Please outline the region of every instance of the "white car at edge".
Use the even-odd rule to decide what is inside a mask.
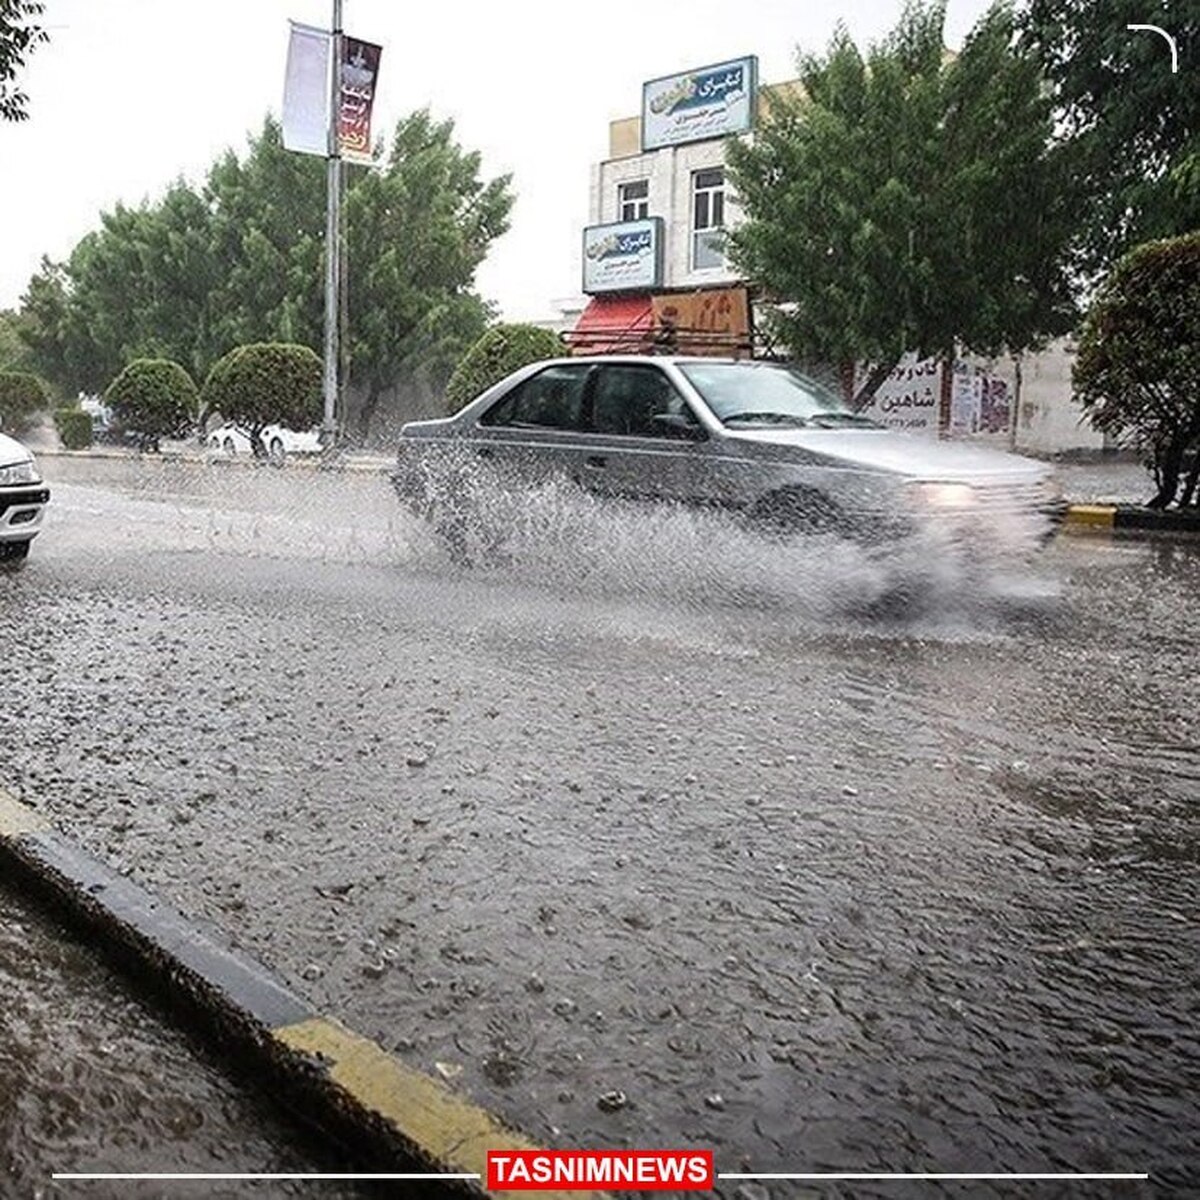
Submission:
[[[45,487],[33,456],[27,448],[13,438],[0,434],[0,566],[9,567],[21,566],[28,555],[32,540],[40,530],[45,508],[50,498],[49,490]]]
[[[282,462],[290,455],[315,455],[321,452],[319,430],[315,428],[304,432],[295,431],[276,424],[265,426],[261,436],[269,459],[274,462]],[[205,438],[205,445],[208,450],[222,453],[228,457],[251,456],[252,450],[249,433],[240,427],[227,423],[212,430]]]

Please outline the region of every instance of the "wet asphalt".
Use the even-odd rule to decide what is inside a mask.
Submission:
[[[1031,570],[981,587],[935,565],[924,609],[887,622],[854,615],[883,584],[877,566],[837,542],[768,547],[692,516],[614,518],[555,496],[525,498],[509,561],[464,571],[402,515],[379,477],[45,459],[55,503],[26,571],[0,582],[10,659],[0,726],[1,780],[95,851],[186,910],[216,921],[304,995],[552,1145],[712,1145],[724,1170],[1152,1171],[1156,1183],[1121,1195],[1162,1194],[1200,1175],[1198,988],[1198,545],[1060,538]],[[839,1195],[906,1194],[895,1186],[854,1185]]]

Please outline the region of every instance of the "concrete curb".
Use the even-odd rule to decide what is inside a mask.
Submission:
[[[1127,505],[1089,505],[1078,504],[1069,506],[1064,521],[1064,529],[1073,533],[1192,535],[1200,534],[1200,512],[1162,511]]]
[[[96,939],[99,948],[203,1030],[221,1055],[235,1055],[272,1089],[274,1096],[301,1119],[367,1160],[371,1172],[436,1172],[440,1178],[425,1185],[446,1194],[502,1195],[485,1191],[487,1151],[538,1148],[493,1115],[452,1091],[443,1081],[410,1068],[375,1043],[316,1010],[261,965],[237,950],[217,931],[194,922],[75,845],[39,813],[0,789],[0,862],[7,877],[23,882]]]

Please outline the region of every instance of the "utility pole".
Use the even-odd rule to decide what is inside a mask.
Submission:
[[[327,174],[327,215],[325,257],[326,264],[323,381],[324,414],[321,429],[321,445],[327,453],[335,447],[338,434],[337,417],[339,385],[339,337],[341,273],[341,164],[339,126],[341,91],[341,66],[343,54],[343,0],[333,0],[332,22],[330,43],[331,55]]]

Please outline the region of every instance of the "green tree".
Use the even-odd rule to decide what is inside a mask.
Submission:
[[[32,417],[47,404],[49,397],[42,382],[34,375],[24,372],[0,372],[0,431],[19,434],[27,427]]]
[[[45,5],[37,0],[0,0],[0,121],[22,121],[28,118],[27,106],[28,96],[15,85],[18,71],[24,67],[27,56],[40,44],[48,40],[45,32],[38,22]]]
[[[269,116],[242,158],[229,150],[209,170],[203,194],[209,211],[210,254],[220,279],[212,329],[210,362],[232,346],[275,340],[320,346],[323,326],[323,275],[325,223],[325,164],[319,158],[284,150],[279,123]]]
[[[120,427],[135,434],[143,448],[157,450],[159,439],[184,436],[196,425],[199,412],[199,397],[195,385],[187,371],[178,363],[163,359],[136,359],[128,364],[111,383],[105,393],[105,403],[111,409]]]
[[[1025,0],[1020,17],[1022,44],[1039,63],[1053,90],[1058,132],[1071,159],[1073,173],[1085,196],[1079,208],[1077,243],[1085,267],[1107,271],[1125,249],[1140,242],[1185,233],[1200,226],[1200,88],[1196,87],[1195,64],[1200,42],[1200,5],[1194,0]],[[1155,24],[1173,35],[1178,45],[1179,69],[1173,73],[1170,49],[1159,33],[1128,30],[1128,24]]]
[[[17,327],[19,335],[28,347],[34,369],[65,395],[74,395],[77,391],[100,392],[124,363],[119,355],[105,352],[90,334],[79,307],[73,303],[72,284],[67,265],[53,262],[43,256],[39,270],[31,279],[21,302]]]
[[[15,371],[27,369],[30,364],[29,349],[20,334],[20,320],[18,314],[11,310],[0,310],[0,371]]]
[[[1014,22],[1007,8],[995,7],[977,23],[957,56],[943,49],[944,6],[915,4],[889,37],[863,54],[841,27],[824,55],[799,58],[800,90],[773,96],[754,141],[729,143],[733,183],[746,219],[730,236],[732,258],[778,302],[767,318],[775,333],[801,359],[833,365],[862,360],[875,364],[855,401],[866,404],[906,351],[951,358],[957,345],[986,355],[1023,350],[1071,327],[1074,316],[1066,252],[1072,228],[1072,195],[1064,159],[1051,146],[1051,114],[1036,64],[1013,50]]]
[[[474,275],[494,240],[507,230],[512,201],[509,175],[483,182],[478,153],[464,151],[454,140],[452,121],[435,122],[424,109],[397,123],[385,171],[366,173],[349,192],[347,203],[348,248],[352,274],[349,282],[350,376],[365,391],[357,422],[359,435],[365,438],[383,392],[400,378],[422,382],[440,392],[467,346],[483,332],[491,312],[473,288]]]
[[[1165,508],[1177,500],[1186,453],[1196,455],[1183,486],[1180,504],[1192,504],[1200,474],[1200,237],[1200,233],[1143,244],[1122,258],[1100,290],[1087,315],[1073,374],[1074,390],[1095,427],[1126,438],[1143,451],[1155,471],[1157,490],[1150,507]]]
[[[320,420],[322,368],[320,358],[307,346],[281,343],[256,343],[235,348],[215,363],[204,384],[203,401],[206,412],[219,411],[223,418],[244,430],[249,435],[256,458],[266,454],[261,435],[266,426],[277,423],[298,430],[310,428]]]
[[[322,344],[325,204],[324,165],[316,158],[283,150],[279,125],[269,118],[242,157],[228,151],[212,166],[202,191],[177,181],[158,202],[104,213],[100,228],[82,239],[64,264],[43,263],[23,299],[22,328],[36,367],[67,391],[97,389],[133,357],[171,357],[200,379],[231,346],[270,341]],[[423,110],[398,123],[384,170],[345,167],[348,321],[345,357],[350,382],[364,393],[357,424],[364,434],[387,388],[407,379],[440,390],[465,347],[482,331],[491,313],[473,289],[474,274],[494,239],[505,230],[512,201],[507,175],[487,182],[480,175],[480,159],[455,143],[451,122],[434,122]]]
[[[453,414],[490,387],[521,367],[543,359],[561,357],[564,353],[563,343],[555,333],[534,325],[516,323],[496,325],[481,336],[463,357],[450,379],[445,392],[446,412]]]

